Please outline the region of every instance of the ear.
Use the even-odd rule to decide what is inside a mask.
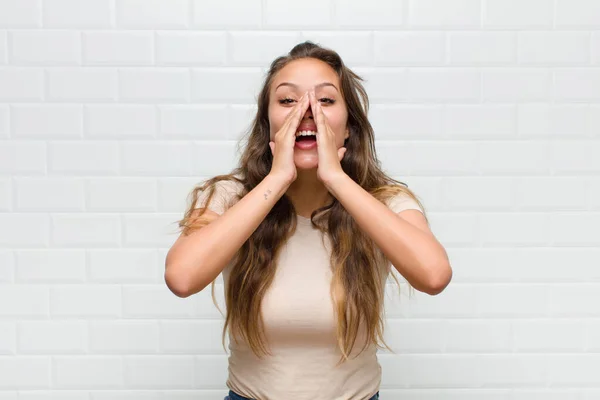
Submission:
[[[349,129],[347,128],[346,127],[346,131],[344,139],[347,139],[349,136]]]

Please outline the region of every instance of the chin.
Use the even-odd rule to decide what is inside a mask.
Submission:
[[[316,158],[308,157],[296,157],[295,160],[295,164],[297,169],[302,170],[316,170],[318,166],[318,161]]]

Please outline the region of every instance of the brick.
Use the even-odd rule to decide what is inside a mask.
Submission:
[[[282,2],[275,0],[266,0],[264,3],[265,7],[264,12],[264,22],[263,27],[269,29],[280,28],[289,29],[298,28],[302,29],[309,28],[325,28],[330,27],[333,21],[331,10],[331,0],[306,0],[301,3],[289,2]]]
[[[550,156],[550,152],[549,148],[545,142],[527,141],[487,141],[478,143],[478,156],[479,170],[485,175],[514,175],[518,176],[524,174],[540,175],[541,174],[545,175],[549,173],[551,168]]]
[[[232,141],[228,142],[225,142],[210,144],[200,142],[196,143],[193,149],[193,156],[191,160],[192,164],[192,175],[208,176],[212,176],[217,174],[236,162],[236,144]]]
[[[600,70],[574,69],[558,69],[554,71],[554,96],[557,101],[581,101],[592,102],[600,100]]]
[[[110,0],[44,0],[44,7],[43,11],[44,19],[44,26],[54,28],[81,28],[85,29],[96,28],[108,28],[112,26],[112,13]]]
[[[585,32],[520,32],[518,38],[519,47],[518,50],[518,59],[520,64],[529,65],[585,65],[589,63],[590,59],[590,34]]]
[[[140,283],[144,282],[153,283],[163,283],[156,280],[158,270],[164,273],[164,265],[160,264],[155,250],[149,249],[93,249],[88,251],[89,257],[89,281],[99,283]]]
[[[468,28],[479,27],[481,24],[480,0],[408,0],[408,22],[411,27],[446,28]]]
[[[126,359],[124,363],[129,385],[135,388],[170,388],[189,389],[193,388],[194,360],[192,356],[186,355],[177,355],[173,356],[131,356]]]
[[[552,229],[549,215],[544,213],[504,212],[496,212],[479,215],[478,222],[478,231],[481,241],[484,246],[515,246],[519,247],[528,246],[546,246],[550,244],[552,239],[550,230]]]
[[[146,138],[155,137],[157,132],[157,123],[158,115],[155,107],[151,105],[133,105],[120,104],[116,105],[89,105],[85,107],[85,135],[91,137],[102,139],[107,138],[124,138],[128,137],[137,138]]]
[[[376,32],[374,35],[374,63],[377,65],[387,66],[400,65],[441,65],[445,60],[445,46],[446,38],[442,33],[436,32]],[[394,52],[389,50],[394,48]]]
[[[17,339],[16,328],[16,322],[4,321],[0,323],[0,351],[1,357],[4,355],[12,355],[16,354],[16,350],[17,348],[16,343]],[[4,399],[1,397],[0,395],[0,399]]]
[[[129,285],[123,288],[123,308],[124,316],[131,318],[143,317],[146,318],[190,318],[195,315],[197,308],[197,302],[200,301],[200,297],[205,297],[206,302],[204,304],[209,304],[210,298],[210,292],[205,290],[198,293],[196,299],[190,298],[179,298],[173,295],[165,285]],[[216,309],[215,315],[220,315]],[[209,296],[204,295],[205,291]]]
[[[479,101],[481,94],[481,80],[480,73],[475,70],[433,68],[414,68],[409,70],[407,79],[408,81],[408,94],[413,101],[453,101],[460,102]]]
[[[549,151],[551,160],[552,171],[556,174],[580,174],[584,173],[589,174],[600,171],[600,164],[597,160],[597,151],[600,149],[597,141],[581,140],[555,140],[550,143]]]
[[[54,354],[77,353],[84,354],[87,350],[87,339],[88,331],[86,321],[23,321],[18,324],[18,347],[20,353],[29,354]]]
[[[0,29],[5,28],[35,28],[41,26],[41,10],[42,0],[4,0],[0,2]]]
[[[56,141],[49,144],[49,160],[48,169],[53,172],[57,173],[77,175],[90,174],[116,174],[119,169],[119,161],[118,144],[111,142],[96,142],[92,141],[80,142],[62,142]]]
[[[82,247],[118,246],[121,242],[121,222],[119,217],[114,215],[106,216],[101,215],[85,214],[81,215],[75,214],[53,215],[52,236],[52,243],[59,247],[63,246]]]
[[[77,32],[71,31],[14,31],[9,34],[9,40],[11,52],[10,56],[11,64],[20,65],[77,65],[81,63],[81,45],[80,36]]]
[[[591,45],[591,62],[596,65],[600,65],[600,32],[594,32],[593,34],[592,32]]]
[[[208,8],[205,0],[192,0],[193,14],[193,26],[202,29],[222,28],[235,29],[255,29],[261,27],[263,8],[261,0],[226,0],[211,2]]]
[[[4,319],[7,317],[23,319],[32,318],[48,318],[49,314],[48,295],[48,288],[42,285],[5,285],[0,292],[0,315]],[[3,225],[7,222],[6,218],[2,218]],[[2,376],[7,377],[6,373],[1,373]],[[6,364],[0,363],[0,368]]]
[[[10,123],[9,118],[10,115],[8,106],[0,106],[0,138],[8,138],[9,136]]]
[[[518,352],[580,352],[584,350],[585,342],[585,335],[584,324],[582,320],[572,319],[564,320],[536,319],[534,320],[514,320],[511,324],[514,332],[515,344],[515,350]]]
[[[84,388],[91,389],[97,388],[110,389],[117,389],[122,388],[124,384],[124,376],[123,360],[122,356],[116,356],[112,355],[108,356],[83,357],[79,356],[58,356],[53,358],[53,388],[60,389],[80,389]]]
[[[208,33],[198,32],[159,32],[157,35],[157,53],[156,57],[158,65],[165,66],[222,65],[226,64],[227,52],[227,37],[226,33],[220,32],[212,32]]]
[[[16,261],[18,266],[16,278],[19,283],[71,283],[84,282],[86,279],[86,256],[84,250],[39,249],[34,249],[30,250],[21,250],[16,253]]]
[[[548,137],[577,138],[590,137],[594,131],[593,120],[595,113],[589,106],[577,104],[541,104],[521,104],[517,106],[517,110],[518,118],[517,122],[518,128],[518,135],[521,137],[541,138]]]
[[[125,225],[125,234],[123,239],[124,243],[127,247],[134,247],[162,246],[167,247],[172,242],[172,238],[168,235],[174,231],[172,223],[175,218],[171,215],[131,215],[125,217],[123,221]],[[162,228],[156,229],[157,225]]]
[[[75,211],[84,211],[85,207],[85,191],[84,182],[78,179],[57,177],[29,178],[24,177],[15,179],[16,207],[19,211],[54,211],[58,212]],[[41,197],[44,201],[40,202]]]
[[[554,285],[549,293],[549,308],[551,317],[591,317],[598,318],[599,311],[595,304],[598,304],[598,297],[600,297],[600,292],[598,292],[598,282],[585,282],[581,283],[569,283]],[[583,218],[577,218],[572,225],[577,224],[581,224]]]
[[[335,50],[342,58],[346,64],[350,66],[365,65],[373,65],[373,33],[368,31],[364,32],[358,31],[311,31],[302,33],[301,41],[310,40],[317,42],[324,46]]]
[[[83,65],[123,66],[137,66],[150,65],[154,63],[154,36],[152,32],[135,31],[127,32],[118,32],[103,31],[99,32],[87,32],[83,33]]]
[[[57,138],[81,138],[83,129],[83,116],[82,107],[78,105],[17,105],[12,108],[12,136],[16,138],[44,138],[48,139]]]
[[[542,317],[547,315],[548,300],[549,292],[553,292],[547,285],[541,284],[487,284],[485,285],[478,285],[478,298],[476,308],[476,314],[482,318],[488,318],[492,317],[501,318],[507,318]],[[501,301],[508,298],[512,301]],[[497,225],[497,229],[504,228]],[[485,223],[490,223],[493,221],[489,220]],[[510,219],[513,224],[515,219]],[[523,223],[531,222],[528,220]]]
[[[0,65],[6,64],[8,59],[8,43],[7,34],[4,30],[4,32],[0,31]]]
[[[39,142],[31,142],[11,141],[13,142],[0,143],[0,172],[9,175],[15,176],[19,175],[42,174],[46,174],[46,144]]]
[[[510,352],[512,349],[512,331],[510,322],[507,320],[448,320],[437,330],[435,336],[444,338],[444,352],[449,353],[478,353],[483,352],[487,353]],[[465,332],[471,332],[471,335],[465,335]],[[445,332],[441,336],[439,332]]]
[[[48,79],[48,101],[54,101],[83,102],[109,102],[117,100],[117,72],[112,70],[87,68],[75,70],[64,69],[48,71],[47,75]]]
[[[355,68],[354,71],[367,80],[363,84],[369,96],[370,101],[374,102],[408,102],[410,94],[408,91],[409,83],[409,75],[405,69],[394,67],[378,67],[376,68]]]
[[[117,17],[117,25],[121,28],[140,28],[163,29],[185,28],[189,26],[190,12],[189,0],[121,0],[116,3]]]
[[[185,138],[207,140],[224,140],[233,131],[229,129],[229,109],[224,105],[200,105],[196,106],[180,105],[160,107],[160,132],[161,136],[172,138]]]
[[[80,285],[55,285],[51,288],[50,295],[50,304],[51,312],[54,318],[61,317],[87,317],[118,318],[121,316],[121,288],[117,285],[95,285],[84,284]]]
[[[163,321],[160,326],[161,349],[169,353],[188,354],[217,355],[223,352],[221,337],[221,333],[223,326],[223,321],[217,320],[178,321]],[[197,340],[197,338],[202,338],[202,340]],[[226,337],[226,343],[228,342]]]
[[[554,13],[552,1],[544,0],[483,0],[484,13],[483,22],[483,26],[487,28],[518,29],[533,28],[551,28],[553,24]]]
[[[477,151],[476,144],[472,142],[458,141],[449,142],[441,141],[415,141],[412,145],[411,155],[408,161],[414,167],[410,170],[415,174],[446,176],[449,175],[460,175],[467,174],[475,167],[477,160]],[[429,154],[429,157],[422,157],[422,154]]]
[[[600,261],[600,250],[595,248],[569,247],[535,247],[531,248],[523,247],[516,248],[506,247],[470,249],[450,248],[448,252],[453,264],[461,266],[453,273],[453,282],[461,282],[465,283],[474,282],[499,283],[521,282],[526,283],[554,283],[600,281],[600,275],[597,266]],[[568,269],[563,267],[568,264]]]
[[[509,68],[501,69],[491,68],[482,71],[483,101],[504,102],[546,101],[551,94],[552,86],[552,76],[550,71],[546,69],[525,69]]]
[[[388,140],[416,138],[422,139],[427,138],[440,138],[442,134],[442,107],[437,105],[403,104],[398,105],[394,104],[374,104],[369,112],[369,119],[376,133],[376,140]]]
[[[187,143],[163,143],[155,142],[137,143],[123,143],[121,152],[122,162],[122,172],[131,175],[162,175],[162,176],[175,174],[180,175],[189,176],[191,172],[192,154],[198,158],[198,154],[192,152],[191,146]]]
[[[192,71],[192,101],[197,102],[204,102],[208,101],[213,102],[238,102],[242,101],[249,102],[254,102],[263,77],[259,69],[255,68],[229,68],[225,69],[209,68],[197,69]]]
[[[0,172],[10,175],[15,176],[23,174],[27,175],[34,174],[45,174],[47,167],[46,145],[40,142],[22,141],[12,141],[0,144]]]
[[[35,69],[18,69],[11,68],[0,70],[0,86],[2,89],[0,92],[0,101],[7,102],[21,102],[38,101],[42,99],[44,95],[44,82],[43,71]]]
[[[295,33],[281,32],[233,32],[228,35],[231,43],[231,65],[256,66],[268,65],[274,59],[279,56],[287,54],[300,40],[299,35]]]
[[[119,97],[122,101],[129,102],[186,102],[189,100],[190,80],[189,71],[182,69],[124,69],[119,71],[119,76],[120,90]]]
[[[129,211],[152,211],[156,209],[156,185],[155,181],[151,179],[125,178],[98,178],[90,181],[87,186],[87,190],[89,202],[89,210],[100,211],[124,212]],[[113,193],[120,193],[120,196],[115,197]]]
[[[519,209],[530,211],[574,211],[578,210],[582,211],[587,208],[586,201],[586,181],[577,177],[554,177],[521,177],[516,179],[516,200]],[[559,191],[555,190],[558,186],[562,189]]]
[[[127,354],[144,353],[156,353],[159,349],[159,329],[157,321],[91,321],[89,328],[89,336],[90,350],[94,353],[106,354],[123,353]]]
[[[335,7],[336,12],[335,17],[336,25],[345,28],[373,28],[377,29],[394,28],[398,28],[404,25],[405,14],[404,7],[406,0],[381,0],[377,2],[377,7],[373,7],[370,3],[358,0],[335,0]]]
[[[556,0],[556,26],[560,28],[587,28],[596,29],[600,23],[600,3],[593,0]]]
[[[493,210],[500,211],[512,208],[514,203],[515,189],[512,178],[500,177],[444,177],[442,180],[441,189],[442,201],[446,209],[454,211],[482,210]]]
[[[574,212],[565,212],[563,213],[556,213],[551,216],[551,225],[549,233],[551,237],[553,245],[564,246],[596,246],[600,245],[600,214],[596,213]]]
[[[14,282],[14,277],[16,268],[15,264],[15,258],[12,252],[7,250],[0,250],[0,283],[5,284]],[[2,353],[1,346],[0,348],[0,353]],[[1,339],[0,343],[2,343]]]
[[[44,356],[23,356],[19,357],[2,357],[2,362],[0,362],[0,376],[4,377],[0,383],[0,389],[6,390],[9,389],[19,389],[20,392],[28,389],[32,390],[47,389],[51,388],[50,376],[51,378],[51,358]],[[20,393],[19,396],[22,397]]]
[[[511,105],[447,105],[443,111],[443,128],[444,136],[452,139],[471,138],[478,138],[482,137],[489,138],[510,138],[516,136],[516,108]]]
[[[514,63],[516,59],[516,34],[509,32],[491,32],[478,31],[474,32],[451,32],[447,33],[448,37],[449,55],[449,63],[453,65],[482,65],[510,65]]]

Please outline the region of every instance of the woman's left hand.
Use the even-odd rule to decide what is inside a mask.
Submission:
[[[337,148],[335,134],[329,125],[326,117],[319,102],[317,100],[314,90],[310,90],[309,97],[312,112],[314,117],[317,128],[317,133],[316,137],[317,143],[318,157],[317,178],[323,182],[327,183],[336,178],[345,174],[340,163],[346,151],[346,147]]]

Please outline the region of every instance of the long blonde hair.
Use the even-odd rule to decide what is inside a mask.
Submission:
[[[271,65],[259,94],[257,112],[247,135],[247,141],[237,167],[229,174],[216,176],[195,187],[190,194],[191,202],[182,220],[178,221],[179,228],[186,234],[205,225],[207,221],[201,217],[205,209],[199,207],[200,215],[193,213],[197,207],[199,193],[208,190],[205,205],[211,201],[216,191],[216,184],[221,181],[231,181],[243,189],[227,204],[230,206],[247,194],[263,180],[270,171],[273,159],[269,145],[270,136],[268,110],[270,88],[277,73],[290,62],[302,58],[312,58],[320,60],[331,66],[340,78],[342,95],[347,103],[349,136],[344,144],[347,149],[341,164],[346,174],[378,200],[385,203],[392,197],[403,193],[412,198],[424,209],[420,201],[407,185],[390,177],[382,171],[376,155],[373,129],[367,118],[369,103],[367,94],[362,84],[363,79],[349,69],[335,51],[308,41],[296,45],[287,55],[276,58]],[[380,275],[391,270],[389,262],[377,246],[358,226],[335,197],[332,203],[313,212],[311,216],[312,225],[330,238],[332,245],[330,260],[332,270],[331,295],[337,320],[337,342],[342,355],[340,362],[347,360],[353,348],[360,329],[364,329],[367,339],[361,353],[370,342],[381,348],[380,341],[388,350],[393,351],[384,341],[384,283]],[[222,335],[223,347],[228,326],[236,341],[238,336],[244,338],[258,358],[270,353],[266,345],[261,309],[262,300],[275,275],[277,260],[283,245],[296,229],[297,219],[293,205],[287,196],[283,195],[233,258],[228,281],[225,286],[226,315]],[[213,280],[211,289],[213,300],[218,308],[215,298]],[[392,275],[400,289],[398,279]]]

